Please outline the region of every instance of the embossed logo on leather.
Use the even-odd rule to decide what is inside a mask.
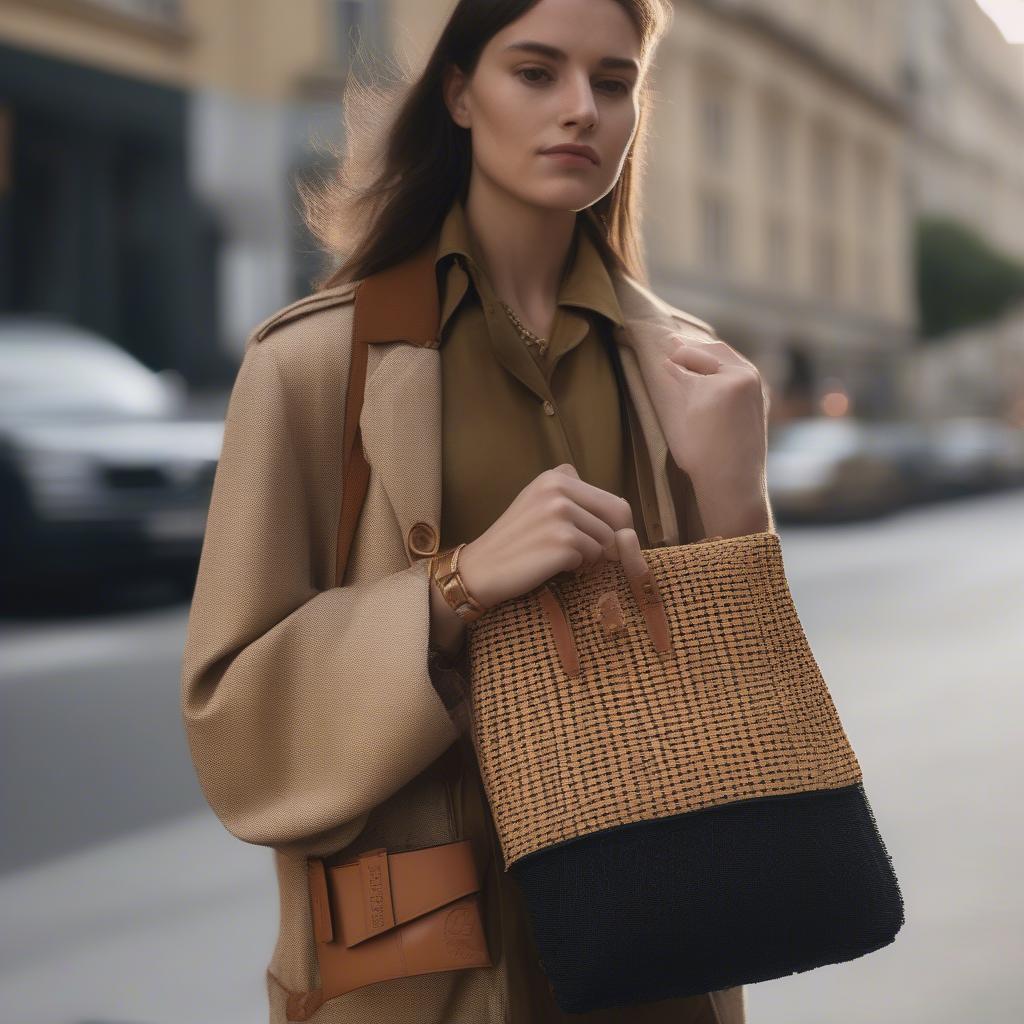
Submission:
[[[380,863],[371,861],[368,865],[367,880],[367,895],[370,918],[369,923],[371,930],[376,931],[383,928],[385,924],[385,909],[384,900],[385,894]]]
[[[444,939],[446,950],[454,957],[460,959],[469,959],[479,956],[483,951],[480,933],[476,923],[476,916],[472,908],[463,906],[450,909],[444,919]]]

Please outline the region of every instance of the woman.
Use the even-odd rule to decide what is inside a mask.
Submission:
[[[523,594],[554,575],[606,557],[620,559],[630,575],[645,569],[641,548],[772,529],[764,482],[765,392],[757,370],[697,319],[663,302],[646,289],[635,221],[651,59],[671,13],[662,0],[461,0],[382,140],[355,145],[332,188],[307,193],[310,222],[343,262],[316,292],[276,313],[251,333],[230,400],[183,659],[183,716],[199,780],[214,811],[236,837],[274,849],[281,899],[280,931],[267,974],[271,1020],[418,1022],[661,1021],[743,1024],[743,988],[584,1015],[562,1015],[547,988],[517,892],[501,866],[493,825],[466,730],[464,620],[440,587],[445,553],[460,545],[461,584],[481,608]],[[392,977],[327,998],[319,973],[306,858],[346,859],[373,850],[411,850],[470,837],[480,870],[489,965]],[[343,455],[357,425],[368,471],[364,500],[342,476]],[[352,406],[349,386],[364,370],[349,364],[357,351],[366,352],[364,405]],[[583,158],[544,152],[564,145],[588,147]]]

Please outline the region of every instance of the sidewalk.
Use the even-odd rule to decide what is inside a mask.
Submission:
[[[267,1019],[268,1011],[263,971],[271,956],[277,925],[277,896],[271,851],[242,843],[228,833],[211,813],[206,811],[45,864],[0,878],[0,999],[4,1020],[49,1024],[251,1024]]]

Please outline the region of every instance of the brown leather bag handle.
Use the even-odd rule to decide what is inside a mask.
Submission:
[[[626,578],[638,609],[643,617],[646,631],[652,645],[657,653],[667,653],[675,648],[660,588],[652,570],[648,569],[644,574]],[[537,590],[536,597],[544,613],[554,640],[563,671],[572,678],[580,674],[580,662],[572,623],[567,609],[556,584],[549,580]],[[615,589],[599,595],[593,611],[594,620],[610,632],[624,632],[624,620]]]
[[[568,676],[575,677],[579,675],[580,665],[571,623],[561,598],[554,586],[548,581],[537,592],[537,599],[547,618],[563,670]]]
[[[637,606],[644,618],[648,634],[656,651],[660,653],[665,653],[672,650],[674,646],[661,592],[652,569],[638,576],[627,578]]]

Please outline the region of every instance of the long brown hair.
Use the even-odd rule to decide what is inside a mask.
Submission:
[[[470,132],[454,122],[443,99],[443,73],[450,63],[472,76],[484,46],[497,32],[532,8],[540,0],[459,0],[419,78],[398,64],[395,81],[365,81],[350,72],[341,100],[345,131],[344,156],[334,150],[334,172],[317,180],[297,183],[305,223],[336,266],[313,284],[317,290],[361,279],[401,262],[420,249],[437,230],[455,198],[467,199],[472,153]],[[611,191],[585,210],[583,219],[608,263],[647,285],[647,273],[637,225],[652,91],[646,69],[638,88],[639,122],[619,177]],[[671,23],[672,8],[668,0],[614,0],[628,13],[640,36],[642,66]],[[370,67],[371,63],[359,44],[355,63]]]

